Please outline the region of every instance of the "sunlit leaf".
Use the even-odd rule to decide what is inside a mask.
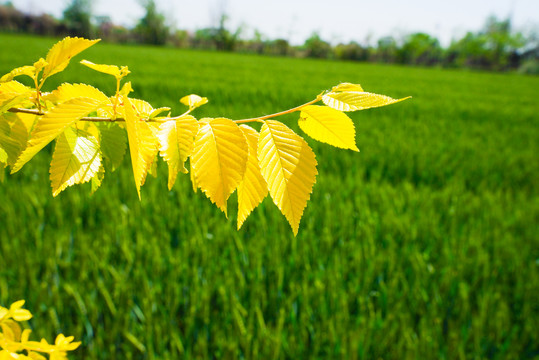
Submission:
[[[317,172],[316,167],[317,163],[313,152],[304,139],[299,136],[281,122],[268,119],[262,127],[260,134],[258,146],[258,157],[262,175],[267,183],[270,194],[274,202],[285,216],[293,229],[294,235],[298,232],[299,224],[316,179]]]
[[[4,83],[0,83],[0,114],[7,112],[11,108],[23,103],[29,99],[33,92],[31,89],[16,81],[11,81]]]
[[[95,40],[91,40],[75,37],[67,37],[54,45],[49,51],[46,57],[47,64],[44,68],[42,77],[43,79],[62,71],[66,68],[69,63],[70,59],[89,47],[101,40],[99,39]]]
[[[120,79],[129,74],[130,72],[127,67],[123,66],[121,68],[115,65],[96,64],[87,60],[81,60],[80,63],[96,71],[114,76],[118,79]]]
[[[248,143],[248,157],[246,170],[242,180],[238,187],[238,204],[237,229],[239,230],[246,219],[249,215],[262,201],[266,197],[268,190],[266,182],[262,176],[257,155],[258,142],[259,138],[259,133],[252,128],[246,125],[239,125]]]
[[[132,105],[138,116],[139,117],[144,119],[145,118],[149,118],[151,113],[154,111],[153,107],[146,101],[138,99],[133,98],[129,98],[130,101]]]
[[[190,160],[189,166],[189,170],[192,187],[193,190],[196,194],[198,190],[198,185],[196,179],[195,173],[193,170],[192,163]]]
[[[74,84],[64,83],[52,92],[52,96],[57,103],[62,103],[66,101],[74,98],[78,98],[82,97],[94,99],[101,102],[105,104],[110,102],[109,98],[102,92],[96,88],[92,86],[84,84]]]
[[[201,96],[194,94],[189,95],[185,96],[179,101],[185,105],[189,106],[190,110],[201,106],[207,103],[208,103],[208,99],[205,97],[199,97]]]
[[[167,121],[161,124],[158,134],[161,155],[168,165],[169,174],[168,181],[168,188],[171,189],[174,184],[179,171],[187,173],[184,163],[190,155],[192,151],[194,143],[194,139],[198,131],[198,123],[194,117],[187,115],[173,120]]]
[[[195,141],[194,148],[191,157],[191,165],[196,177],[196,182],[201,189],[217,207],[227,214],[227,201],[230,195],[237,187],[241,181],[245,172],[248,154],[248,145],[243,133],[231,119],[217,118],[201,122]]]
[[[387,96],[365,92],[351,91],[347,91],[343,92],[331,92],[323,95],[322,100],[326,105],[340,111],[353,111],[362,110],[375,107],[379,107],[399,102],[408,99],[409,97],[398,99],[394,99]]]
[[[23,66],[14,69],[0,78],[0,83],[2,83],[10,81],[15,77],[23,75],[30,76],[28,77],[34,78],[35,72],[36,70],[34,66]]]
[[[342,83],[332,88],[332,92],[338,92],[349,91],[362,92],[364,91],[362,87],[358,84],[346,83]]]
[[[140,187],[144,184],[148,171],[151,166],[156,154],[158,150],[158,139],[154,136],[153,132],[149,127],[147,123],[141,120],[136,113],[134,108],[129,98],[123,97],[126,127],[128,135],[129,146],[133,170],[136,188],[140,200]]]
[[[13,165],[22,151],[25,147],[28,136],[27,130],[23,123],[21,122],[16,114],[7,113],[9,114],[0,115],[0,161],[9,165]]]
[[[155,109],[150,113],[149,118],[152,119],[156,117],[161,113],[166,111],[170,111],[171,109],[168,107],[163,107]]]
[[[311,106],[302,107],[298,124],[302,130],[314,139],[341,148],[359,151],[355,142],[355,128],[352,120],[344,113],[326,106],[309,105]]]
[[[32,132],[27,146],[18,159],[12,170],[12,174],[17,171],[37,153],[58,136],[67,128],[79,120],[95,110],[100,106],[101,102],[97,100],[88,98],[76,98],[67,101],[59,105],[48,112],[38,120]]]
[[[56,196],[67,187],[76,184],[80,184],[90,181],[96,174],[99,170],[101,165],[101,158],[98,140],[88,133],[69,126],[58,138],[56,144],[51,163],[50,170],[50,177],[53,195]]]

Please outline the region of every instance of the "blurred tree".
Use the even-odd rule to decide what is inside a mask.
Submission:
[[[398,62],[406,64],[427,65],[433,65],[439,62],[442,58],[442,51],[438,39],[435,38],[425,33],[413,33],[415,34],[408,35],[398,52]]]
[[[499,20],[494,17],[490,17],[481,31],[477,33],[468,32],[462,39],[452,43],[448,50],[446,59],[449,65],[465,66],[477,68],[500,70],[519,67],[519,59],[518,50],[522,48],[526,42],[523,36],[520,32],[513,32],[511,28],[511,23],[509,19],[503,20]]]
[[[227,15],[223,13],[220,17],[219,25],[215,32],[214,40],[218,50],[230,51],[234,51],[240,36],[243,29],[239,27],[233,32],[229,31],[226,25],[229,19]]]
[[[347,44],[340,44],[335,47],[334,52],[336,58],[342,60],[365,61],[369,60],[370,53],[370,49],[367,47],[363,47],[356,42],[353,41]]]
[[[77,36],[82,36],[88,38],[92,38],[93,32],[91,21],[91,0],[72,0],[63,13],[63,20],[70,35]]]
[[[391,63],[395,62],[397,57],[398,48],[396,40],[391,36],[385,36],[387,37],[380,38],[377,43],[378,47],[375,54],[375,59],[380,62]]]
[[[158,12],[156,5],[154,0],[143,0],[142,4],[145,9],[146,13],[144,17],[140,19],[134,30],[135,33],[141,42],[148,44],[161,45],[165,44],[169,35],[169,28],[166,24],[164,15]]]
[[[321,39],[321,38],[317,32],[314,32],[305,42],[303,46],[306,52],[306,56],[316,58],[328,58],[331,51],[331,45],[327,42]]]

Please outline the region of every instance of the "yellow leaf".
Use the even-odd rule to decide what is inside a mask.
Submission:
[[[196,136],[194,147],[191,157],[191,165],[195,175],[197,184],[210,200],[227,215],[227,200],[240,183],[245,172],[248,154],[248,146],[242,131],[231,119],[217,118],[201,121],[200,128]]]
[[[168,181],[168,189],[172,189],[179,171],[187,173],[184,163],[191,154],[194,143],[194,139],[198,131],[198,123],[194,117],[187,115],[173,120],[167,121],[161,124],[158,134],[161,155],[168,165],[169,174]]]
[[[119,67],[115,65],[111,65],[97,64],[91,62],[87,60],[81,60],[80,63],[96,71],[114,76],[118,79],[122,78],[129,74],[130,72],[126,66]]]
[[[82,97],[94,99],[101,102],[105,104],[110,103],[110,99],[106,95],[96,88],[92,86],[84,84],[74,84],[64,83],[52,92],[52,97],[58,103],[62,103],[66,101],[74,98],[78,98]]]
[[[190,110],[201,106],[207,103],[208,103],[208,99],[205,97],[201,97],[195,94],[185,96],[179,101],[185,105],[189,106]]]
[[[358,92],[362,92],[364,91],[360,85],[358,84],[346,83],[342,83],[332,88],[332,92],[354,91]]]
[[[148,124],[143,121],[138,117],[132,104],[129,98],[123,97],[125,117],[125,122],[128,135],[128,139],[135,182],[140,200],[140,187],[144,184],[148,171],[151,166],[156,154],[158,150],[158,139],[154,136],[153,131],[149,128]]]
[[[10,81],[5,83],[0,83],[0,114],[7,112],[11,108],[23,103],[29,99],[31,94],[33,93],[31,89],[16,81]]]
[[[15,114],[7,113],[9,114],[0,115],[0,153],[4,152],[5,156],[0,155],[0,161],[9,165],[13,165],[20,154],[25,147],[28,135],[27,129]]]
[[[84,98],[76,98],[67,101],[53,108],[38,120],[31,134],[28,145],[17,160],[12,170],[12,173],[16,172],[36,154],[49,143],[63,132],[67,128],[98,108],[102,103],[96,99]]]
[[[149,118],[151,119],[156,117],[161,113],[166,111],[170,111],[171,109],[168,107],[160,107],[162,108],[155,109],[150,113]]]
[[[282,123],[274,120],[267,120],[261,129],[258,146],[258,158],[262,174],[267,183],[270,194],[274,202],[289,222],[296,236],[300,225],[299,224],[316,179],[317,172],[316,167],[317,163],[313,152],[304,139],[296,134]]]
[[[314,139],[341,148],[359,151],[355,142],[355,128],[352,120],[344,113],[326,106],[311,105],[301,108],[299,125],[302,130]]]
[[[42,80],[65,69],[69,63],[70,59],[79,53],[98,42],[101,39],[91,40],[75,37],[67,37],[54,45],[49,51],[45,59],[47,63],[43,70]]]
[[[191,182],[192,184],[192,188],[195,193],[197,193],[198,187],[198,183],[197,185],[195,174],[193,170],[192,163],[192,161],[191,160],[189,164],[190,170],[189,170]]]
[[[32,360],[47,360],[46,357],[45,357],[38,353],[37,352],[29,351],[28,353],[28,357]]]
[[[139,117],[144,119],[145,118],[149,118],[151,113],[154,111],[153,107],[146,101],[138,99],[133,98],[129,98],[130,101],[132,105],[138,116]]]
[[[76,184],[80,184],[90,181],[96,174],[99,170],[101,165],[101,155],[98,140],[93,136],[83,130],[79,130],[73,127],[68,127],[58,138],[56,144],[51,163],[50,170],[50,177],[53,195],[56,196],[67,187]]]
[[[13,80],[8,82],[0,83],[0,101],[3,101],[17,95],[27,94],[33,91],[32,89],[18,82],[18,81]]]
[[[26,65],[28,66],[17,67],[19,68],[14,69],[0,78],[0,83],[2,83],[10,81],[15,77],[22,75],[25,75],[34,78],[36,70],[34,66],[30,66]]]
[[[247,165],[244,176],[238,187],[238,204],[237,229],[239,230],[246,219],[249,215],[262,201],[266,196],[268,192],[267,184],[262,176],[257,156],[257,152],[259,136],[258,132],[252,128],[246,125],[239,125],[248,143],[248,156]]]
[[[375,107],[379,107],[399,102],[408,99],[409,97],[398,99],[394,99],[387,96],[365,92],[353,91],[346,91],[342,92],[331,92],[323,95],[322,100],[326,105],[340,111],[353,111],[362,110]]]

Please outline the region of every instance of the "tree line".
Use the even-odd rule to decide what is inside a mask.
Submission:
[[[0,31],[9,32],[18,32],[52,36],[70,36],[98,37],[108,42],[123,43],[137,43],[172,46],[182,48],[210,49],[285,56],[302,57],[429,66],[460,67],[497,71],[518,70],[526,73],[539,74],[539,34],[533,33],[526,36],[512,28],[510,20],[491,17],[487,19],[482,29],[475,32],[469,31],[462,38],[455,40],[446,48],[442,47],[437,38],[422,32],[409,34],[400,39],[390,36],[379,38],[375,45],[365,45],[354,41],[333,45],[320,37],[319,33],[313,33],[302,45],[292,46],[287,39],[265,39],[261,33],[256,31],[249,40],[242,36],[242,28],[232,29],[228,26],[226,14],[222,14],[216,26],[200,29],[195,31],[177,30],[168,25],[165,17],[157,8],[154,0],[145,0],[142,4],[146,12],[133,28],[128,28],[114,24],[108,16],[92,16],[91,0],[72,0],[63,12],[61,20],[47,14],[33,15],[25,13],[15,8],[10,2],[0,5]]]

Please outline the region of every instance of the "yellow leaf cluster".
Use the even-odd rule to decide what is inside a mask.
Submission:
[[[342,83],[302,106],[257,118],[234,120],[220,117],[197,120],[190,112],[207,103],[208,99],[195,94],[187,95],[179,100],[189,108],[184,114],[174,117],[160,114],[170,111],[168,107],[155,108],[145,100],[128,97],[133,90],[130,82],[121,84],[122,79],[130,73],[126,66],[95,64],[86,60],[80,62],[87,67],[115,78],[116,92],[111,96],[87,84],[63,84],[47,94],[41,91],[45,79],[63,70],[72,57],[99,41],[68,37],[54,45],[45,58],[41,58],[32,65],[17,68],[0,78],[0,170],[10,165],[12,174],[18,171],[41,150],[51,143],[55,144],[49,171],[53,196],[57,196],[68,187],[76,184],[91,183],[91,192],[96,191],[103,182],[107,170],[114,170],[120,166],[128,147],[133,171],[134,182],[139,198],[148,174],[157,175],[157,158],[162,158],[168,165],[168,188],[172,190],[179,173],[189,173],[194,191],[200,189],[226,216],[229,197],[237,190],[238,207],[237,228],[241,228],[247,218],[268,194],[288,221],[294,233],[298,233],[300,223],[318,175],[315,155],[308,143],[285,124],[274,119],[278,116],[299,111],[298,127],[313,139],[339,148],[359,151],[355,139],[356,130],[352,119],[344,113],[392,104],[404,100],[367,92],[358,84]],[[33,77],[35,84],[34,90],[12,79],[21,75]],[[262,123],[259,131],[245,124],[250,122]],[[324,105],[314,105],[321,100]],[[5,172],[0,171],[0,181]]]
[[[30,360],[46,360],[45,354],[52,360],[67,360],[67,352],[75,350],[79,347],[80,342],[73,342],[74,336],[66,337],[62,334],[58,335],[55,340],[54,344],[49,344],[44,338],[40,342],[28,340],[32,331],[28,329],[22,330],[19,322],[28,320],[32,318],[32,314],[27,310],[22,308],[25,302],[23,299],[14,303],[8,308],[0,307],[0,360],[7,360],[17,359]]]

